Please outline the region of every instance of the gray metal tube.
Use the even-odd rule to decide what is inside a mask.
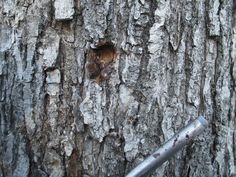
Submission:
[[[190,142],[193,138],[203,132],[203,130],[207,127],[208,123],[206,119],[204,117],[200,116],[195,120],[182,129],[182,130],[165,143],[151,155],[145,160],[130,172],[126,177],[143,177],[150,173],[170,158],[185,145]]]

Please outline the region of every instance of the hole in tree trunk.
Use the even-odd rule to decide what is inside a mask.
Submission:
[[[109,79],[109,77],[112,72],[113,68],[112,69],[112,64],[115,62],[117,54],[115,46],[110,42],[101,42],[94,47],[96,48],[90,48],[88,52],[87,58],[88,60],[87,69],[89,74],[89,78],[91,79],[95,79],[97,83],[100,83],[105,80]]]

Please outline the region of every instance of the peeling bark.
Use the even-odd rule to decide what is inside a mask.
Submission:
[[[47,177],[62,177],[123,176],[181,128],[197,116],[202,115],[210,122],[209,128],[191,144],[182,149],[177,155],[157,169],[152,176],[165,177],[169,176],[194,177],[204,176],[223,177],[234,177],[236,173],[236,64],[236,10],[234,1],[204,0],[196,1],[192,0],[174,1],[167,0],[151,1],[140,0],[130,1],[113,0],[99,1],[83,0],[77,1],[67,0],[43,1],[21,0],[0,1],[0,82],[0,177],[24,177],[28,176]]]

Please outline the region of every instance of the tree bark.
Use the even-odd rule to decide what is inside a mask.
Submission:
[[[209,128],[192,143],[188,145],[154,172],[152,176],[167,177],[236,177],[236,171],[236,82],[236,9],[234,0],[223,1],[217,0],[184,0],[180,1],[162,0],[157,1],[133,0],[103,0],[53,0],[36,1],[32,0],[9,0],[0,2],[0,82],[0,177],[99,177],[112,176],[122,177],[190,121],[202,114],[210,123]]]

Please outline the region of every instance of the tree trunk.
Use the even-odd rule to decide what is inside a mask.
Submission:
[[[236,115],[236,9],[234,0],[221,1],[217,0],[184,0],[180,1],[162,0],[157,1],[139,0],[115,1],[85,0],[6,0],[0,2],[0,143],[0,177],[103,177],[107,176],[122,177],[180,129],[201,114],[210,122],[208,129],[192,143],[188,145],[154,172],[152,176],[165,177],[236,177]]]

